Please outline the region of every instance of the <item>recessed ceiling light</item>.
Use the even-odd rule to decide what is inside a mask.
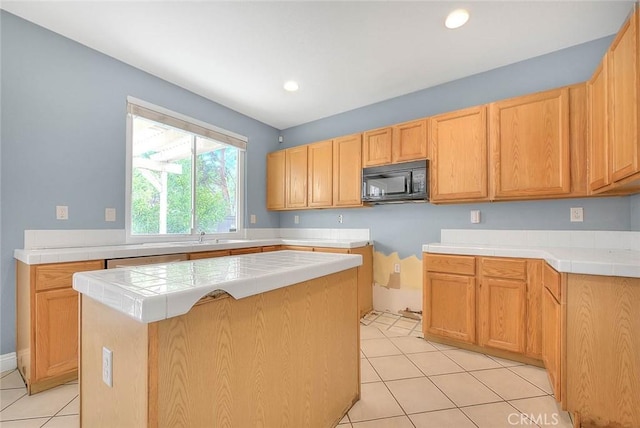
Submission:
[[[464,9],[457,9],[450,13],[447,17],[445,22],[445,26],[450,29],[455,29],[460,27],[464,25],[468,21],[469,17],[469,12]]]
[[[284,89],[289,92],[294,92],[298,90],[299,88],[299,86],[297,82],[295,81],[288,81],[284,83]]]

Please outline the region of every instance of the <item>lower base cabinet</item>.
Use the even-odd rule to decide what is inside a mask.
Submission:
[[[469,343],[475,343],[476,336],[475,331],[476,322],[475,311],[476,293],[475,278],[471,276],[448,274],[434,272],[426,275],[424,296],[425,300],[423,321],[424,327],[429,334],[437,335]]]
[[[74,272],[105,269],[105,260],[94,261],[33,265],[28,265],[18,261],[16,266],[17,328],[17,361],[18,369],[26,384],[29,395],[52,388],[77,378],[78,368],[78,293],[72,289],[72,276]]]

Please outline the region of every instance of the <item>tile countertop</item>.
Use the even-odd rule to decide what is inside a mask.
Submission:
[[[431,253],[506,257],[543,259],[558,272],[611,276],[633,277],[640,278],[640,251],[625,249],[577,248],[549,247],[539,247],[520,245],[492,245],[453,243],[436,243],[423,245],[423,252]]]
[[[220,240],[219,244],[208,240],[201,244],[194,241],[174,242],[155,242],[136,244],[100,246],[40,249],[27,250],[23,249],[14,249],[14,258],[26,264],[33,265],[48,263],[54,263],[91,260],[149,256],[221,250],[253,247],[257,246],[286,245],[340,248],[357,248],[367,246],[370,242],[365,240],[315,239],[301,238],[297,239],[283,238],[274,238],[270,239],[254,239]]]
[[[362,256],[341,254],[285,250],[281,251],[207,259],[75,273],[73,277],[73,289],[143,323],[148,323],[186,314],[199,299],[218,290],[226,292],[236,299],[247,297],[356,267],[362,265]]]

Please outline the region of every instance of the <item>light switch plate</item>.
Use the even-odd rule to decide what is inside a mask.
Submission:
[[[294,224],[299,224],[299,217],[298,215],[294,215]]]
[[[255,214],[251,214],[250,217],[250,222],[251,224],[255,224],[256,222],[256,216]]]
[[[103,346],[102,353],[102,378],[104,383],[110,387],[113,387],[113,351]]]
[[[470,213],[470,221],[472,224],[476,224],[480,223],[480,219],[481,219],[479,210],[471,210]]]

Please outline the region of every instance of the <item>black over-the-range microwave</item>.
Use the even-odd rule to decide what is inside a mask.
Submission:
[[[397,164],[374,167],[364,168],[362,178],[362,202],[379,203],[422,202],[429,200],[428,189],[428,160],[422,160],[420,161],[408,162]]]

